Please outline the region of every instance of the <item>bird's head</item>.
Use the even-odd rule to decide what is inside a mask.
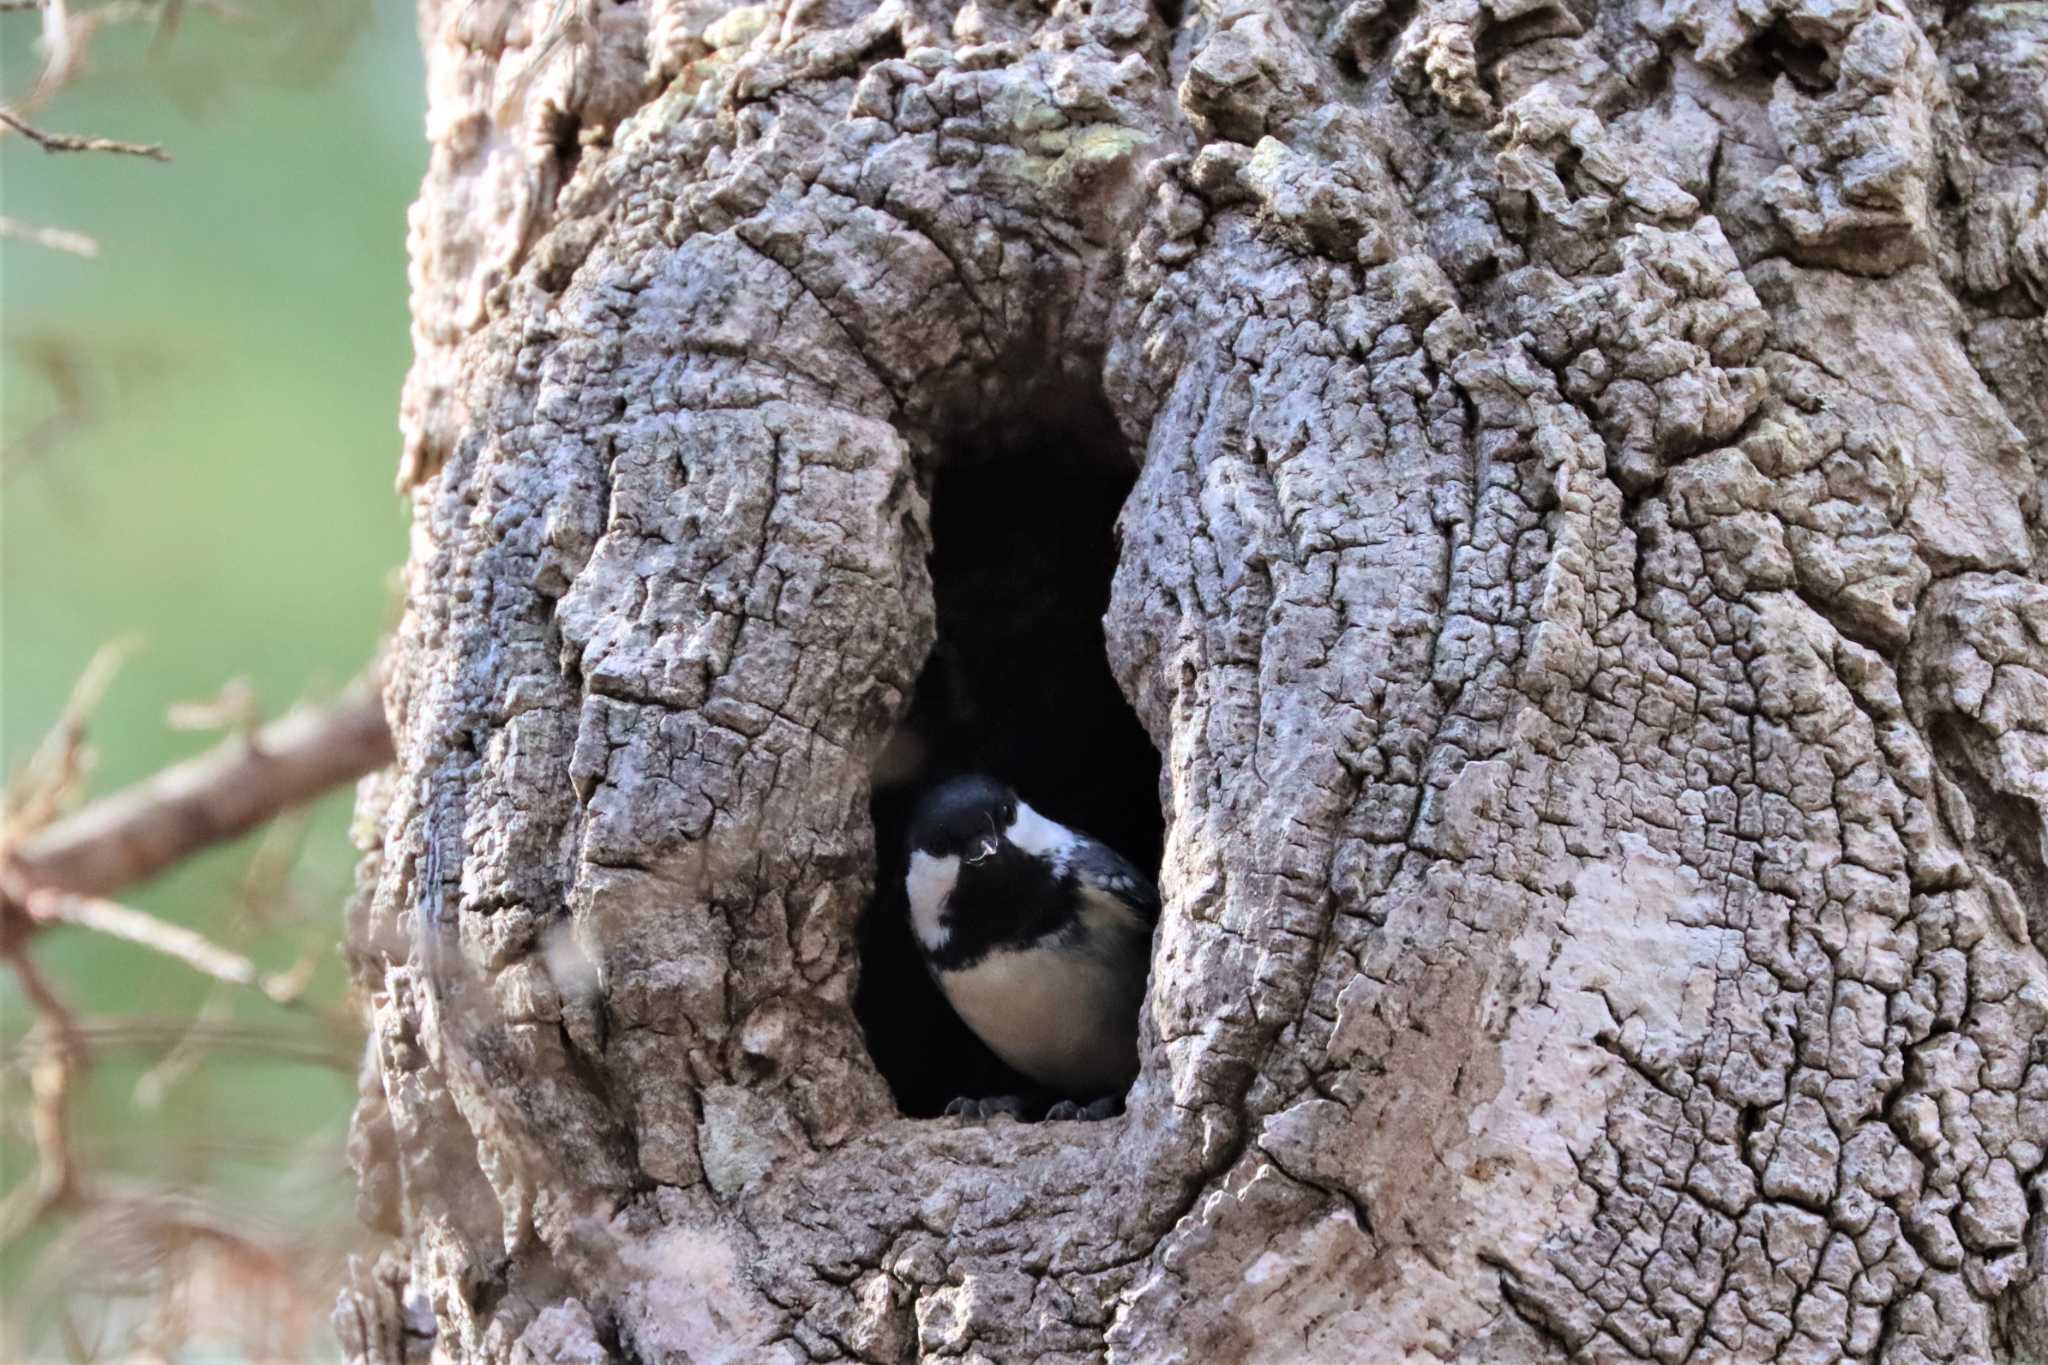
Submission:
[[[913,861],[920,855],[933,860],[957,858],[962,865],[980,865],[1001,853],[1006,833],[1016,818],[1021,804],[1014,791],[1004,784],[984,776],[970,775],[952,779],[931,790],[918,804],[910,823],[909,840]]]
[[[930,791],[920,802],[910,822],[906,886],[914,928],[927,951],[943,951],[961,925],[948,915],[949,903],[957,910],[962,895],[973,902],[971,937],[994,940],[1023,931],[1023,924],[1012,920],[1030,908],[1023,893],[1027,887],[1051,884],[1059,875],[1075,837],[1068,829],[1039,815],[1008,786],[984,775],[953,778]]]

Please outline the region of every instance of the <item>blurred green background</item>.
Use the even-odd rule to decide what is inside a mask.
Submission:
[[[237,3],[252,22],[224,24],[192,4],[167,42],[144,28],[99,33],[87,69],[30,119],[40,128],[163,143],[171,165],[112,155],[48,155],[17,135],[0,139],[0,215],[96,237],[96,260],[0,240],[0,757],[13,775],[101,644],[128,635],[141,642],[93,717],[91,794],[105,793],[219,740],[166,725],[167,706],[213,697],[229,679],[245,678],[266,715],[331,692],[361,669],[394,614],[393,571],[404,553],[403,507],[393,491],[398,392],[409,357],[403,224],[425,164],[422,76],[412,9],[400,3]],[[259,839],[209,855],[122,899],[231,943],[274,970],[319,953],[307,1010],[283,1011],[250,992],[232,994],[168,960],[66,928],[41,935],[33,957],[83,1018],[145,1022],[130,1040],[96,1049],[90,1083],[73,1108],[79,1149],[100,1189],[121,1193],[189,1192],[260,1244],[316,1259],[355,1237],[340,1146],[354,1087],[349,1063],[308,1064],[268,1054],[304,1044],[345,1058],[355,1046],[340,1018],[346,985],[335,943],[354,856],[345,836],[351,797],[343,791],[319,805],[297,838],[277,830],[265,852],[290,864],[288,892],[251,907],[244,877]],[[0,1252],[0,1357],[61,1359],[80,1353],[57,1333],[48,1269],[87,1298],[107,1286],[51,1255],[81,1237],[85,1265],[135,1271],[144,1298],[162,1266],[129,1267],[62,1217]],[[23,1105],[25,1008],[12,974],[0,970],[0,1043],[7,1067],[0,1102],[0,1191],[34,1174]],[[0,13],[0,102],[18,102],[36,81],[38,14]],[[208,1047],[137,1095],[137,1082],[177,1046],[182,1023],[204,1013],[214,1034],[253,1024],[258,1041]],[[78,1315],[110,1350],[150,1327],[148,1310],[134,1305]],[[197,1331],[175,1360],[241,1359],[247,1354]],[[324,1325],[314,1326],[317,1354],[333,1353]]]

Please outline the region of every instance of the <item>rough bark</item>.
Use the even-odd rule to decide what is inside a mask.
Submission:
[[[1985,1361],[2048,1352],[2048,968],[2048,511],[2048,9],[1910,0],[1214,0],[1183,14],[1142,4],[798,0],[786,7],[425,0],[433,162],[412,222],[417,360],[403,409],[416,533],[388,692],[398,767],[365,801],[372,838],[350,935],[374,1034],[355,1136],[366,1216],[395,1240],[343,1293],[336,1324],[355,1359],[400,1360],[1776,1360]],[[990,415],[1021,420],[1077,391],[1104,393],[1136,469],[1105,631],[1114,672],[1163,758],[1164,909],[1129,1113],[1093,1126],[899,1118],[854,1018],[855,926],[875,876],[869,777],[935,638],[927,494],[949,442]]]

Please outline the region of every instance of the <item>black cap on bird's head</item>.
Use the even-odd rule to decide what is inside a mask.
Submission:
[[[1003,783],[981,775],[967,775],[948,780],[924,795],[911,818],[908,838],[909,850],[937,857],[959,856],[967,863],[978,862],[995,852],[1002,835],[1015,819],[1020,805],[1016,793]]]

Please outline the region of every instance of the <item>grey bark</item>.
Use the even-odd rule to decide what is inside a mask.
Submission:
[[[336,1326],[355,1360],[406,1361],[2014,1360],[2048,1354],[2048,967],[2048,331],[2048,7],[1903,0],[1211,0],[1181,16],[1134,0],[720,6],[424,0],[433,162],[411,224],[417,359],[403,405],[415,545],[387,695],[399,763],[363,800],[368,850],[350,940],[373,1031],[355,1137],[365,1216],[393,1240],[341,1296]],[[1164,910],[1128,1115],[1102,1124],[966,1124],[898,1118],[852,1018],[853,928],[873,877],[867,777],[933,640],[925,495],[937,449],[964,412],[1024,411],[1055,383],[1100,383],[1140,464],[1106,628],[1114,671],[1165,759]]]

